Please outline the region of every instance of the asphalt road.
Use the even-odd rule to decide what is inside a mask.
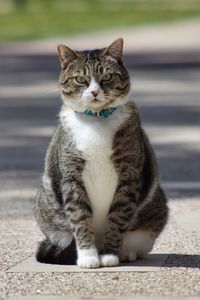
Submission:
[[[188,60],[189,55],[180,57],[176,54],[170,56],[166,54],[142,55],[137,54],[125,56],[125,62],[130,71],[132,79],[132,97],[139,107],[144,128],[148,131],[158,158],[161,179],[165,182],[198,182],[200,177],[200,146],[199,128],[200,122],[200,103],[199,99],[200,93],[200,71],[199,56],[191,52],[191,60]],[[52,55],[30,56],[5,56],[0,56],[0,126],[1,130],[0,157],[0,176],[3,180],[9,177],[25,180],[29,178],[37,180],[42,169],[45,151],[50,139],[51,134],[58,120],[58,114],[61,103],[57,86],[59,71],[58,57]],[[194,58],[198,59],[195,64]]]

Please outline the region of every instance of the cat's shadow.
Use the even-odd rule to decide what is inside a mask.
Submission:
[[[194,254],[169,254],[163,266],[163,267],[172,268],[182,268],[180,267],[187,268],[200,268],[200,255]]]
[[[147,258],[143,259],[139,259],[137,260],[133,263],[120,263],[120,266],[130,267],[134,266],[139,267],[153,267],[174,268],[195,268],[200,269],[200,255],[194,254],[195,255],[190,254],[186,254],[164,253],[151,253]],[[74,261],[68,261],[66,265],[74,265],[77,263]]]
[[[152,253],[145,259],[139,259],[135,261],[137,262],[132,263],[122,264],[120,265],[126,266],[151,267],[155,267],[174,268],[200,268],[200,255],[194,254],[195,255],[189,254],[181,254],[169,253],[171,254],[163,253]]]

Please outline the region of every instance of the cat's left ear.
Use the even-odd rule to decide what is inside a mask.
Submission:
[[[120,38],[116,40],[113,43],[103,51],[103,54],[107,55],[111,55],[113,57],[119,62],[123,61],[122,60],[123,44],[123,40],[124,39]]]
[[[59,56],[62,69],[65,69],[68,65],[68,64],[79,57],[78,53],[68,47],[64,45],[60,44],[57,48]]]

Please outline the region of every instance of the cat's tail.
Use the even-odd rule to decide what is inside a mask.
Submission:
[[[54,264],[71,265],[76,264],[76,260],[77,258],[75,242],[73,240],[72,243],[65,249],[61,249],[57,246],[53,245],[47,238],[46,240],[44,240],[40,243],[36,254],[36,258],[38,262],[45,263]]]

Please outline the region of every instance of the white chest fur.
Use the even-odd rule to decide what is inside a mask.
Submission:
[[[86,164],[82,175],[84,184],[90,200],[93,212],[93,222],[97,247],[101,249],[105,228],[106,219],[118,182],[118,176],[110,157],[112,153],[112,148],[113,138],[115,133],[119,127],[125,120],[127,116],[121,116],[116,112],[107,119],[101,119],[94,117],[78,114],[71,110],[66,111],[61,113],[62,124],[69,126],[72,132],[74,141],[78,150],[82,152],[86,161]]]

